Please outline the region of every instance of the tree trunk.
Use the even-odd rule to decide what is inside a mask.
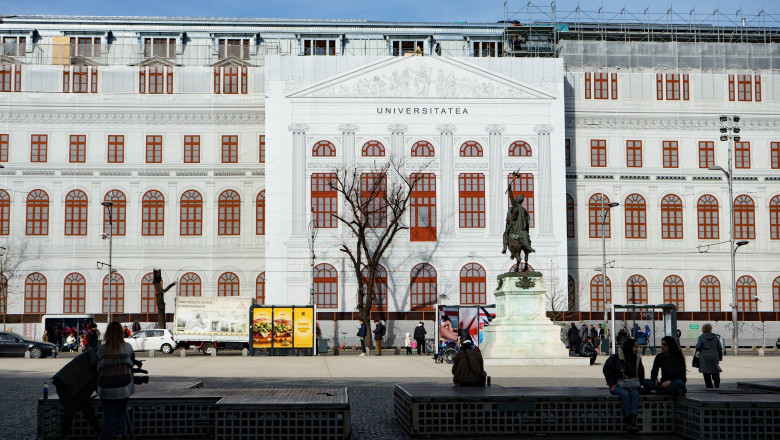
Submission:
[[[173,287],[177,283],[173,282],[165,288],[162,287],[163,281],[161,271],[160,269],[153,269],[153,284],[155,291],[155,299],[157,307],[157,327],[161,329],[166,329],[166,311],[164,294]]]

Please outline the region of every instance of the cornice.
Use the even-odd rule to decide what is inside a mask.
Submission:
[[[673,119],[617,117],[610,118],[594,117],[567,117],[566,122],[566,128],[590,128],[667,130],[671,129],[682,130],[712,130],[714,134],[720,127],[720,123],[716,117],[700,118],[677,118]],[[775,131],[780,130],[780,119],[743,120],[739,123],[742,131]]]
[[[76,124],[82,123],[103,124],[214,124],[244,125],[261,124],[265,123],[265,112],[220,112],[214,113],[182,112],[80,112],[0,112],[0,122],[17,123]]]

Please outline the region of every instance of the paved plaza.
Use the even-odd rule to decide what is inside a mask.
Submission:
[[[353,438],[357,440],[369,439],[373,440],[408,438],[393,418],[392,402],[394,383],[409,382],[442,384],[451,383],[450,364],[437,364],[428,356],[390,355],[359,357],[350,352],[338,356],[326,355],[315,357],[244,357],[234,352],[211,357],[196,353],[183,358],[176,355],[163,356],[158,353],[152,359],[138,352],[151,377],[149,388],[162,381],[203,381],[207,388],[258,388],[319,385],[348,387],[352,406]],[[35,437],[37,399],[41,397],[43,385],[57,370],[73,357],[66,353],[55,359],[3,358],[0,362],[0,412],[5,420],[0,440],[31,439]],[[545,386],[554,387],[603,386],[601,357],[593,367],[490,367],[489,372],[495,386]],[[738,357],[726,356],[721,365],[724,369],[722,388],[734,388],[737,381],[767,379],[777,379],[780,366],[780,355],[771,352],[762,358],[748,352]],[[702,376],[689,367],[689,387],[704,388]],[[649,374],[652,357],[648,355],[643,358]],[[642,435],[642,438],[662,439],[667,437]]]

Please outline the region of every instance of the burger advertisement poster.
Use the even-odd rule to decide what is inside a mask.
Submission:
[[[263,349],[314,348],[314,308],[310,306],[254,306],[251,313],[252,349]]]

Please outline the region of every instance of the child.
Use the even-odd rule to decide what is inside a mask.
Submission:
[[[412,355],[412,341],[411,334],[406,332],[405,345],[407,355]]]

